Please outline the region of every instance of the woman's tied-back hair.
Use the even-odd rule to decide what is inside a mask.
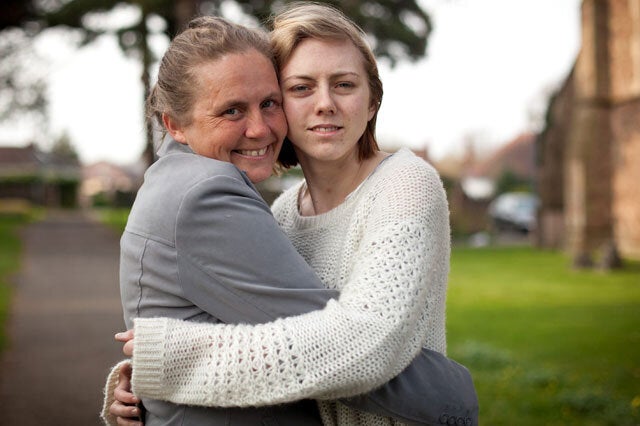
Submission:
[[[375,107],[375,112],[371,120],[367,124],[365,131],[358,143],[359,147],[359,157],[361,161],[372,156],[379,149],[375,135],[376,120],[383,94],[383,89],[379,74],[375,57],[367,41],[363,30],[336,8],[323,4],[312,2],[293,2],[271,19],[271,42],[277,64],[280,69],[285,65],[301,41],[308,38],[320,40],[350,40],[362,54],[364,68],[368,78],[371,105]],[[279,157],[279,162],[285,169],[298,164],[298,160],[290,140],[286,139]]]
[[[199,86],[199,65],[220,59],[223,55],[246,52],[253,49],[261,53],[275,64],[268,36],[264,31],[235,24],[218,17],[205,16],[196,18],[189,23],[187,28],[173,39],[161,60],[157,81],[148,97],[146,105],[147,119],[151,120],[155,118],[161,126],[163,112],[184,125],[190,124],[192,108],[198,96]]]

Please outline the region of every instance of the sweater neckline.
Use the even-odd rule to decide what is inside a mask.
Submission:
[[[306,187],[306,181],[304,180],[298,185],[294,193],[295,197],[294,221],[299,229],[309,228],[315,226],[322,226],[326,224],[330,224],[335,222],[335,218],[341,216],[345,209],[349,208],[358,194],[363,191],[363,189],[371,181],[373,176],[377,174],[384,169],[391,159],[397,157],[399,153],[405,151],[406,147],[384,158],[374,169],[352,192],[348,194],[344,201],[337,206],[327,212],[316,215],[308,216],[301,215],[299,209],[299,198],[301,193]]]

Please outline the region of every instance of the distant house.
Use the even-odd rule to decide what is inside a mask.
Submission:
[[[82,206],[95,206],[106,205],[124,207],[130,207],[142,182],[143,172],[144,171],[142,167],[133,166],[129,167],[121,166],[108,162],[102,161],[82,167],[82,183],[80,191]]]
[[[24,147],[0,147],[0,201],[8,199],[18,199],[25,200],[36,205],[51,207],[76,207],[81,168],[76,158],[43,152],[32,144]]]
[[[473,165],[466,174],[466,179],[485,180],[493,183],[495,192],[502,192],[522,190],[533,190],[537,175],[535,145],[537,135],[528,131],[518,136],[501,147],[489,156]]]
[[[471,146],[462,158],[446,158],[433,164],[442,176],[448,193],[451,215],[451,223],[455,233],[459,233],[464,235],[486,230],[490,225],[488,214],[488,207],[490,203],[498,193],[505,191],[532,189],[535,181],[536,170],[535,161],[535,145],[536,135],[531,133],[524,133],[495,151],[488,156],[481,159],[477,158]]]

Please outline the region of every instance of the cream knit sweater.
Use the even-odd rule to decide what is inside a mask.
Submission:
[[[268,405],[308,398],[319,399],[324,422],[328,424],[392,424],[391,420],[358,412],[331,400],[363,393],[375,388],[399,374],[410,362],[422,346],[442,352],[446,351],[445,328],[445,296],[449,264],[450,242],[447,202],[441,182],[435,170],[405,148],[384,161],[372,175],[338,207],[324,214],[311,217],[300,217],[297,208],[298,185],[284,193],[273,205],[274,214],[294,245],[328,287],[340,289],[340,299],[330,301],[324,309],[259,325],[200,324],[162,318],[135,320],[136,345],[133,360],[133,387],[136,395],[178,403],[221,407]]]

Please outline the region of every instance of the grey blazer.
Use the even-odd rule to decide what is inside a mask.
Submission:
[[[160,159],[146,171],[144,183],[138,193],[121,240],[120,286],[126,327],[133,327],[133,318],[159,316],[213,323],[261,323],[322,308],[330,298],[337,298],[337,291],[326,289],[279,228],[268,206],[245,175],[231,164],[196,155],[187,147],[168,138],[160,152]],[[220,409],[221,408],[182,406],[163,401],[143,399],[147,413],[144,424],[153,425],[321,425],[317,409],[311,400],[278,406],[245,409]],[[345,402],[354,407],[383,414],[390,414],[414,424],[432,424],[422,420],[416,409],[399,409],[397,396],[399,382],[404,389],[400,393],[416,388],[415,380],[420,375],[405,375],[408,380],[396,381],[396,388],[388,385],[375,392],[376,398],[357,398]],[[450,373],[453,370],[445,356],[425,352],[429,362],[411,364],[429,378],[439,376],[428,372],[435,368]],[[436,410],[430,414],[442,414],[445,405],[448,413],[455,409],[458,416],[468,417],[468,406],[463,406],[457,396],[438,396],[431,406]],[[462,387],[457,374],[448,374],[446,386],[434,380],[434,395],[440,395],[439,389]],[[418,405],[425,406],[420,395]]]

